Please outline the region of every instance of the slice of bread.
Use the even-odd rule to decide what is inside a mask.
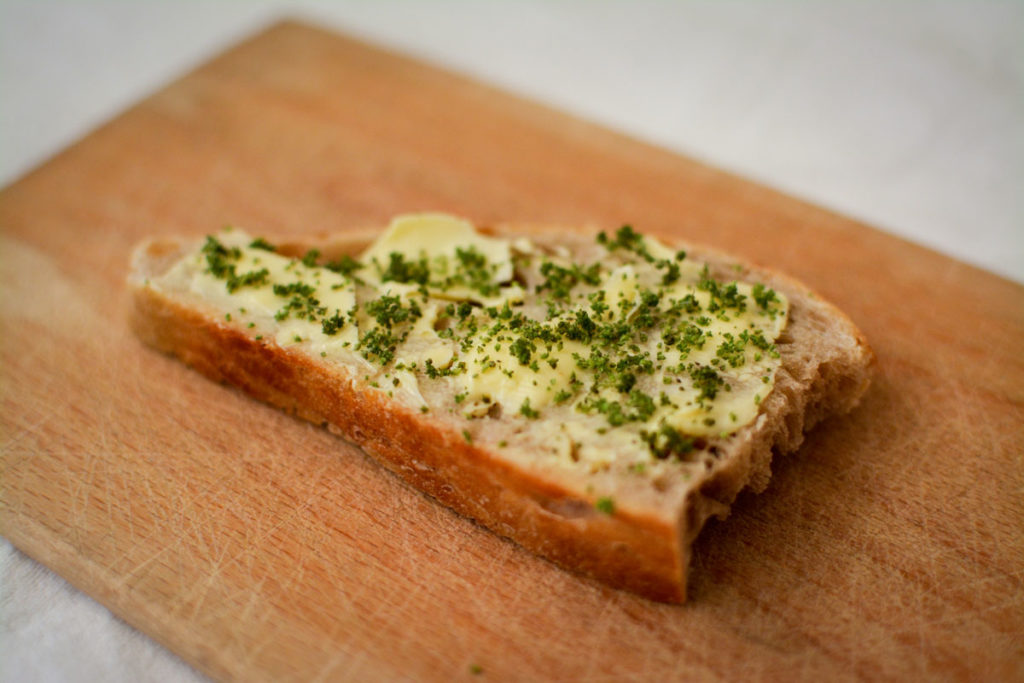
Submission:
[[[329,429],[356,444],[411,485],[505,537],[567,569],[658,601],[684,602],[691,543],[711,514],[724,518],[740,489],[764,490],[769,480],[772,454],[795,451],[807,430],[825,417],[852,410],[868,386],[873,357],[865,338],[846,316],[798,282],[769,270],[747,265],[717,251],[687,245],[677,259],[704,265],[702,285],[708,281],[758,283],[789,304],[784,326],[768,350],[776,359],[764,377],[765,395],[758,394],[749,421],[720,432],[711,427],[685,437],[685,448],[664,448],[658,437],[633,425],[630,438],[617,435],[611,415],[601,413],[596,393],[572,405],[551,401],[539,412],[518,394],[530,377],[507,371],[516,400],[466,406],[458,379],[437,372],[445,360],[413,363],[370,353],[356,311],[335,311],[349,341],[291,337],[288,312],[274,316],[254,310],[225,310],[226,304],[181,274],[183,262],[202,263],[203,240],[153,240],[136,248],[129,283],[135,297],[131,324],[148,345],[172,354],[205,375]],[[538,258],[599,264],[607,273],[624,254],[606,237],[598,244],[593,231],[549,225],[511,224],[482,229],[486,235],[505,238]],[[310,265],[363,254],[382,231],[376,229],[275,245],[276,252]],[[517,267],[499,276],[509,288],[550,295],[550,281],[537,281],[537,270]],[[586,289],[590,294],[615,287],[606,279]],[[446,329],[443,311],[433,322],[434,331]],[[467,343],[454,351],[468,358],[472,351]],[[640,386],[651,387],[652,378],[640,372]],[[646,258],[669,269],[671,259]],[[489,302],[475,301],[472,310],[482,312]],[[236,281],[238,288],[270,286]],[[373,307],[361,300],[363,317]],[[458,320],[449,307],[449,327]],[[545,356],[534,349],[533,361]]]

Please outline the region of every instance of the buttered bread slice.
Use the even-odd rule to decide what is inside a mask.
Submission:
[[[683,602],[690,544],[710,514],[723,516],[741,488],[767,486],[771,453],[795,450],[806,429],[827,415],[851,410],[868,385],[871,353],[861,334],[843,314],[788,278],[694,247],[669,246],[628,226],[598,235],[549,226],[502,226],[483,230],[460,218],[438,213],[399,216],[383,232],[342,235],[313,244],[274,243],[234,228],[194,241],[154,241],[138,247],[133,264],[134,326],[141,338],[212,377],[329,428],[358,444],[395,473],[447,505],[568,569],[660,601]]]

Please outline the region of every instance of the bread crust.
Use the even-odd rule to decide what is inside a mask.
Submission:
[[[129,283],[133,294],[131,325],[142,341],[177,358],[213,380],[237,387],[251,396],[326,428],[354,443],[411,486],[559,566],[656,601],[680,603],[686,600],[686,576],[691,544],[710,515],[727,516],[729,505],[745,486],[760,491],[769,483],[772,453],[796,450],[806,430],[825,416],[850,410],[867,388],[873,356],[862,334],[845,315],[790,278],[746,264],[733,277],[759,280],[786,293],[791,302],[790,334],[803,334],[802,316],[829,323],[829,334],[847,334],[848,342],[831,344],[832,353],[811,353],[810,361],[788,348],[806,346],[802,339],[778,344],[783,357],[774,389],[764,400],[758,418],[732,438],[729,450],[687,494],[681,508],[656,514],[618,506],[612,515],[604,514],[571,488],[513,465],[485,446],[469,442],[453,425],[423,414],[371,387],[346,368],[319,362],[295,347],[282,347],[186,299],[151,288],[148,279],[164,272],[180,253],[181,241],[143,243],[136,251]],[[314,245],[329,256],[353,252],[372,238],[372,232],[362,231],[310,242],[278,244],[281,250],[299,255]],[[532,236],[566,234],[561,226],[516,225],[496,227],[495,232]],[[736,260],[718,252],[682,245],[717,268],[732,267]]]

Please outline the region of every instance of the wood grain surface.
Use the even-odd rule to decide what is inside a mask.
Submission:
[[[1024,667],[1024,288],[749,182],[414,61],[297,23],[282,22],[152,96],[0,193],[0,365],[2,369],[0,533],[210,676],[240,680],[416,680],[799,679],[1023,680]],[[344,442],[208,381],[136,342],[126,327],[125,276],[131,245],[152,233],[203,234],[229,222],[275,236],[381,223],[394,213],[421,209],[451,210],[481,221],[528,220],[634,226],[717,246],[800,277],[850,314],[871,340],[879,359],[877,380],[857,412],[820,426],[796,455],[775,463],[773,483],[763,495],[742,495],[728,520],[711,524],[697,542],[687,606],[657,605],[562,572],[414,492]]]

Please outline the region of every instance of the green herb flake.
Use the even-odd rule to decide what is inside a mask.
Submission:
[[[426,286],[430,276],[429,264],[425,258],[413,261],[407,260],[401,252],[390,252],[387,267],[381,270],[381,278],[383,282],[415,283]]]
[[[337,260],[328,262],[325,266],[328,270],[337,273],[346,277],[351,277],[354,272],[364,267],[364,265],[346,254]]]
[[[519,413],[529,419],[537,419],[540,415],[539,411],[535,410],[530,407],[530,401],[527,397],[520,406]]]
[[[275,252],[277,248],[262,237],[258,237],[248,244],[249,248],[258,249],[270,252]]]
[[[640,433],[642,439],[646,442],[651,453],[658,459],[664,459],[674,456],[678,457],[683,456],[693,451],[695,444],[693,439],[670,425],[662,423],[657,431],[652,432],[644,430]]]
[[[302,264],[308,268],[315,268],[317,264],[317,259],[319,258],[320,254],[319,250],[315,249],[310,249],[301,259]]]

